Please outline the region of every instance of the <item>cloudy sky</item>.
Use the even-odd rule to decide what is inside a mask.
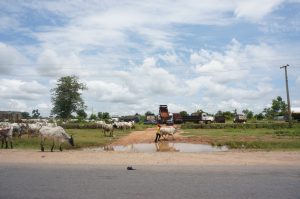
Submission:
[[[13,0],[0,0],[0,110],[30,111],[37,108],[43,116],[49,116],[51,108],[50,89],[55,87],[58,78],[68,75],[76,75],[89,89],[83,92],[83,97],[88,107],[87,112],[109,112],[113,114],[125,115],[150,111],[157,113],[159,104],[167,104],[171,112],[185,110],[191,113],[199,108],[213,114],[219,110],[226,111],[249,109],[259,114],[277,96],[281,96],[286,100],[284,72],[280,67],[289,63],[288,69],[291,103],[293,107],[300,107],[300,0],[249,0],[245,1],[235,0],[145,0],[141,1],[113,0],[48,0]]]

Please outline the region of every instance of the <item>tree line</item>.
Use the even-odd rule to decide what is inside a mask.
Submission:
[[[51,101],[53,105],[50,116],[66,120],[76,118],[80,120],[87,119],[94,120],[98,119],[105,120],[112,118],[108,112],[99,112],[96,114],[92,113],[89,117],[85,111],[87,107],[84,102],[81,95],[83,91],[88,89],[86,85],[80,82],[78,76],[66,76],[58,79],[56,85],[56,87],[50,90],[51,94]],[[241,112],[249,119],[255,119],[259,120],[266,119],[272,119],[277,116],[283,116],[287,115],[287,104],[283,101],[282,97],[278,96],[277,98],[273,99],[271,107],[264,108],[262,112],[254,115],[254,112],[248,109],[245,109]],[[220,110],[213,116],[221,116],[228,120],[232,119],[237,113],[237,110],[232,111],[224,111]],[[32,116],[27,112],[22,113],[23,118],[38,118],[41,116],[37,108],[32,111]],[[183,116],[189,115],[185,110],[179,112]],[[142,116],[145,117],[150,114],[154,114],[150,111],[148,111]],[[200,109],[196,112],[205,112]],[[76,116],[72,115],[76,112]]]

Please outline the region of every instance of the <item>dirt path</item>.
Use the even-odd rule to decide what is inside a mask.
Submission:
[[[139,143],[153,143],[155,138],[157,129],[155,128],[147,128],[146,130],[142,131],[134,131],[128,135],[121,138],[111,144],[112,146],[121,145],[127,145]],[[189,138],[185,137],[182,136],[183,131],[179,130],[176,132],[174,136],[174,141],[173,138],[171,136],[166,140],[162,139],[162,141],[172,141],[176,142],[195,143],[201,143],[201,144],[205,143],[209,143],[209,139],[202,137]]]

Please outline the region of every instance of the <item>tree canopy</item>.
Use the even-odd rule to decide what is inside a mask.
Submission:
[[[79,82],[79,78],[76,76],[65,76],[57,80],[57,83],[55,88],[51,89],[51,93],[52,95],[51,100],[53,104],[53,108],[51,112],[52,114],[57,115],[57,117],[64,119],[68,119],[71,118],[72,113],[77,112],[77,111],[86,109],[86,107],[83,100],[81,96],[81,92],[79,92],[87,89],[87,88],[84,84]]]
[[[40,114],[38,110],[39,109],[34,109],[32,112],[32,118],[36,118],[35,119],[39,118]]]
[[[276,116],[283,116],[287,115],[287,104],[283,101],[282,97],[278,96],[277,98],[272,100],[272,104],[271,107],[267,108],[265,108],[263,112],[265,113],[265,117],[266,117],[270,119],[274,118]]]

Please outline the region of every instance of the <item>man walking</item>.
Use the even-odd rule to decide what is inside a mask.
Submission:
[[[160,131],[161,125],[159,124],[157,124],[157,130],[156,135],[155,142],[158,142],[160,139],[161,135]]]

